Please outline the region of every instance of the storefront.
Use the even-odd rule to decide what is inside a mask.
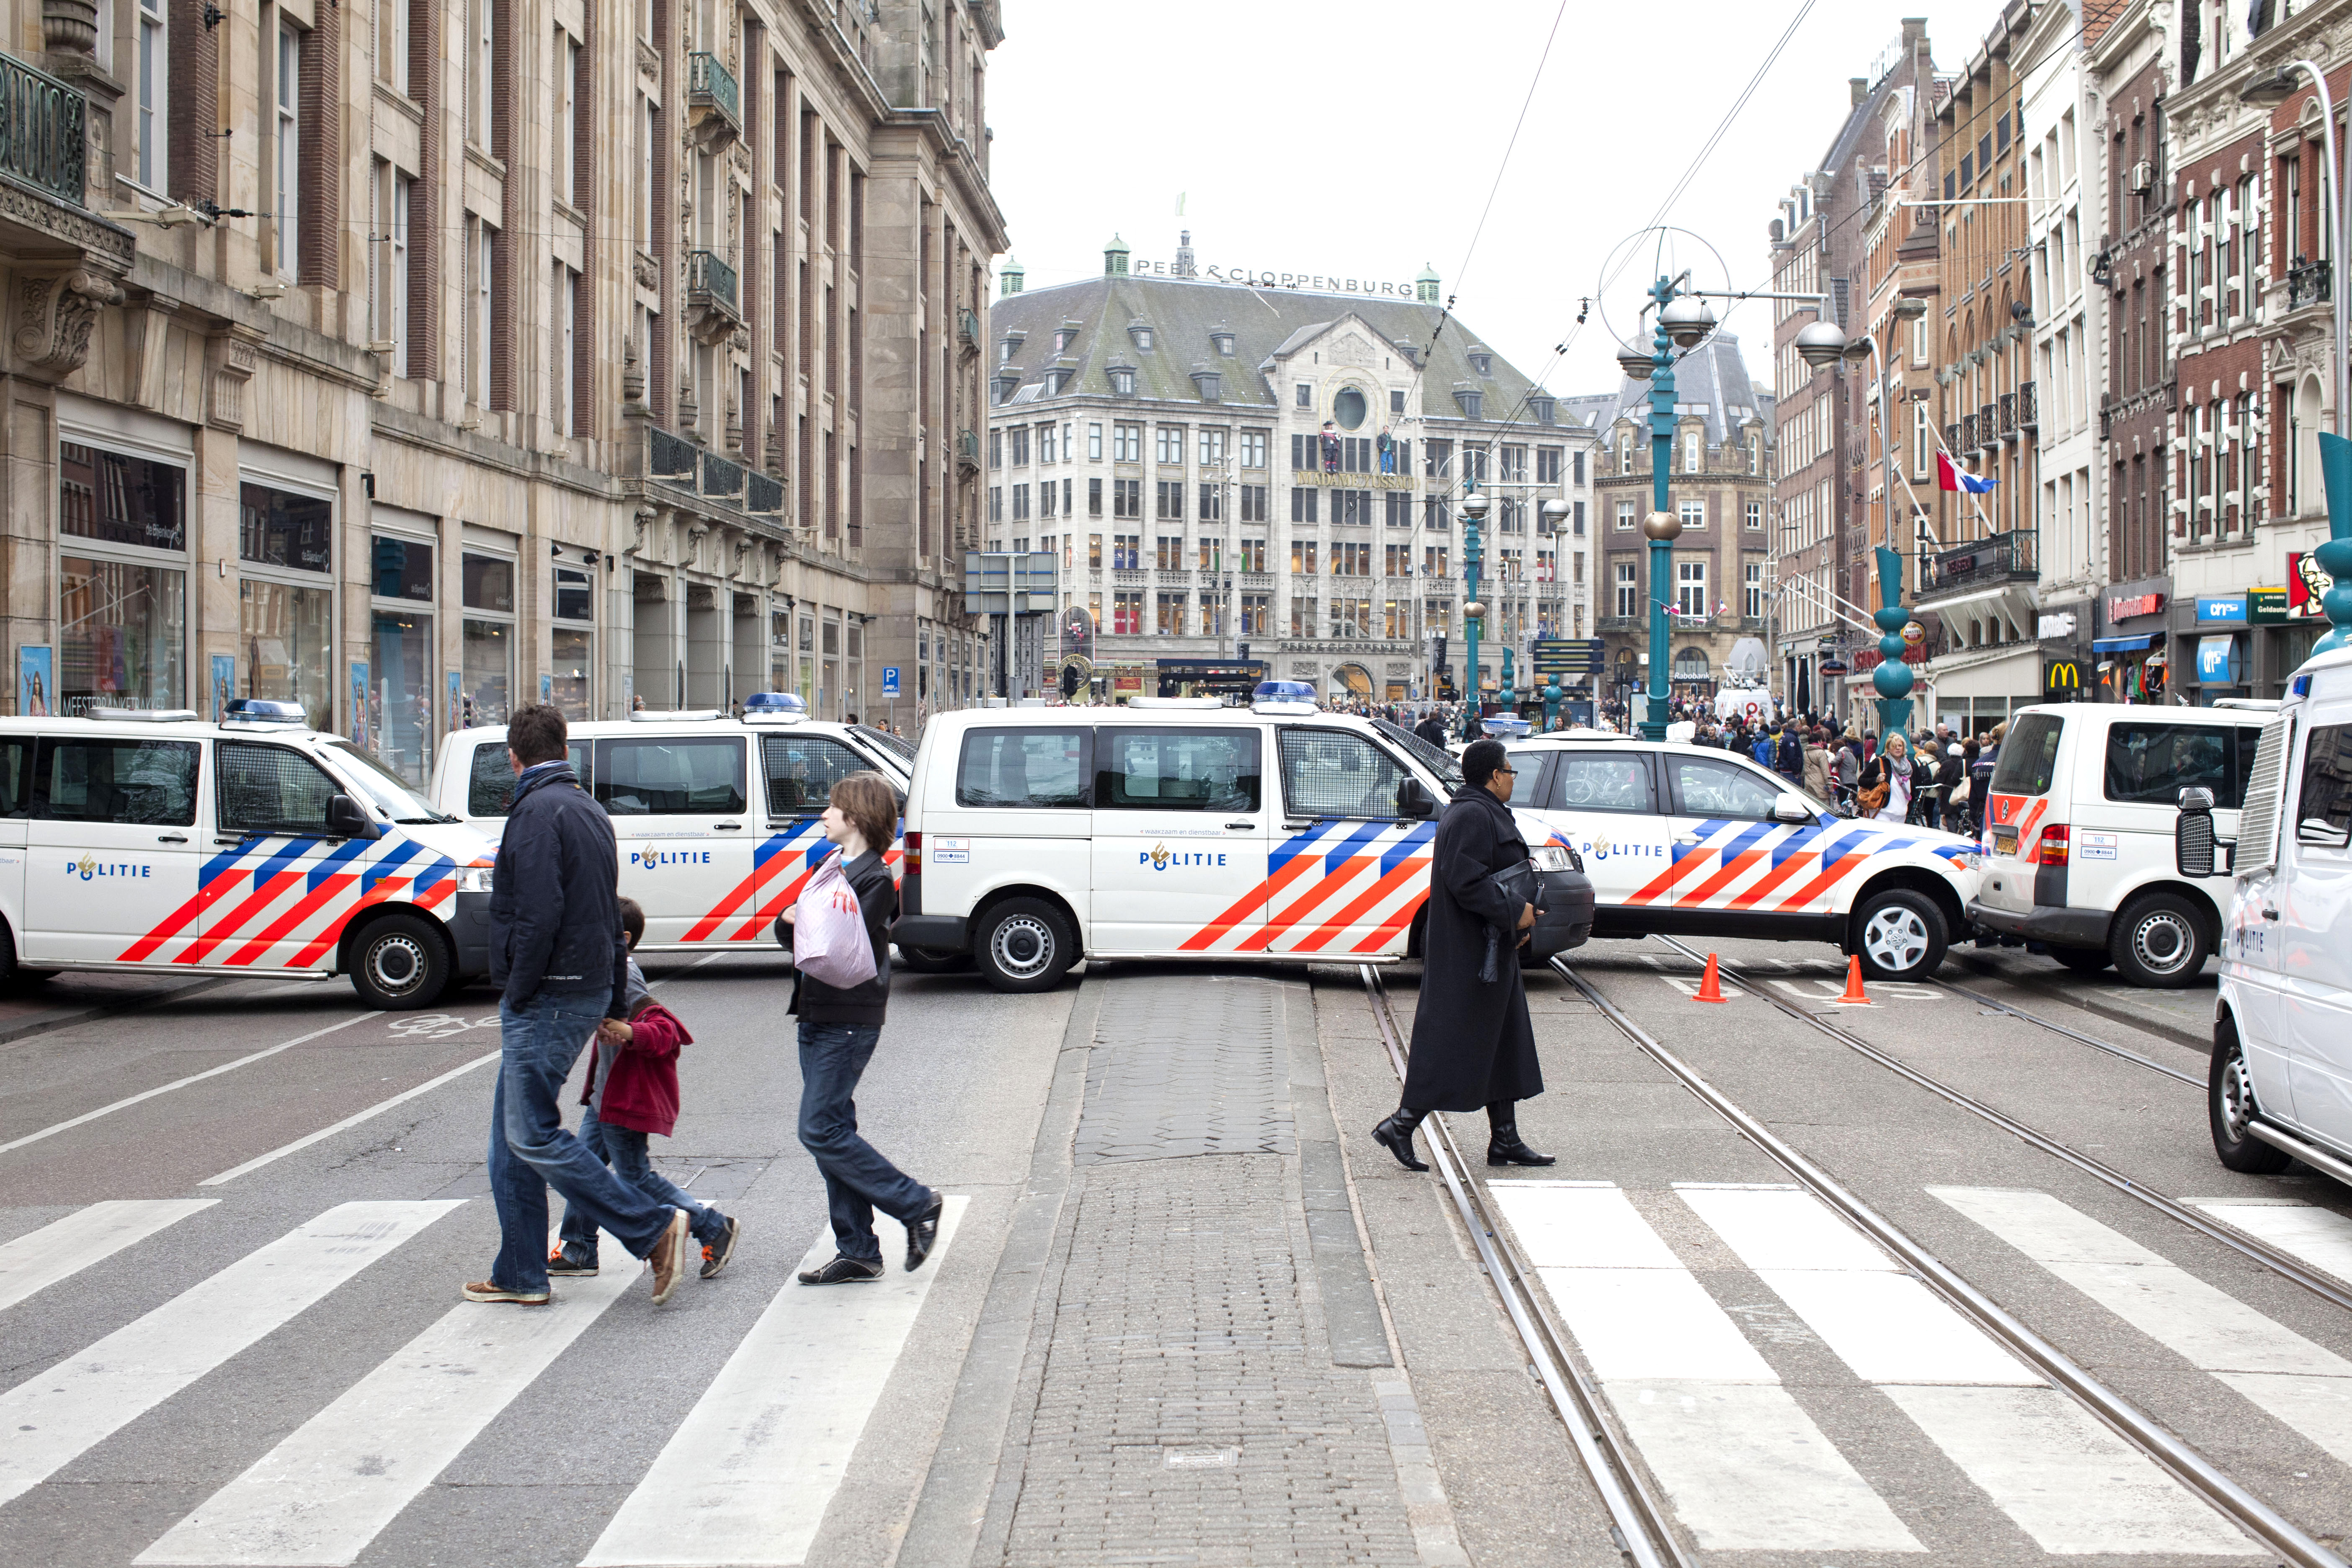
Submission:
[[[189,527],[187,510],[189,453],[71,426],[60,402],[58,642],[51,670],[19,694],[20,710],[77,715],[102,708],[169,709],[187,705]],[[41,679],[54,680],[54,690],[35,690]]]
[[[333,729],[334,493],[330,472],[322,484],[301,486],[283,476],[248,471],[239,487],[237,695],[299,703],[313,729]]]
[[[434,601],[436,546],[427,519],[410,523],[405,515],[380,506],[374,510],[371,540],[369,694],[366,729],[379,758],[404,778],[421,785],[429,781],[434,760],[436,658]]]
[[[2200,596],[2193,602],[2193,617],[2186,633],[2192,686],[2184,692],[2198,706],[2206,706],[2221,698],[2252,696],[2255,677],[2249,629],[2249,595],[2242,594]]]
[[[2096,689],[2101,700],[2131,704],[2166,701],[2170,665],[2167,643],[2167,611],[2171,600],[2169,577],[2153,577],[2112,586],[2098,600],[2096,628],[2092,647]]]

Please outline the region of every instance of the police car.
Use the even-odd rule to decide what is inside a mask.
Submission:
[[[388,1009],[423,1007],[488,968],[487,923],[492,845],[428,801],[352,742],[311,731],[299,703],[236,700],[215,725],[189,710],[105,711],[89,717],[0,719],[0,978],[76,968],[311,976],[344,973],[367,1005]]]
[[[1661,933],[1822,941],[1857,955],[1873,976],[1910,980],[1937,970],[1950,942],[1966,933],[1980,862],[1978,845],[1955,835],[1888,822],[1840,817],[1747,757],[1711,747],[1573,733],[1533,738],[1509,746],[1517,770],[1512,805],[1547,825],[1553,841],[1580,852],[1596,896],[1594,935],[1627,937]]]
[[[818,826],[834,782],[853,772],[877,771],[904,795],[909,773],[904,743],[878,730],[808,719],[803,700],[791,693],[760,693],[748,698],[741,720],[718,710],[640,710],[624,721],[582,722],[568,727],[569,756],[581,783],[612,816],[620,863],[619,891],[639,902],[647,919],[640,951],[706,951],[760,942],[830,847]],[[502,726],[457,731],[441,749],[431,792],[436,803],[496,841],[501,836],[515,782]]]
[[[934,717],[924,733],[907,805],[898,946],[935,955],[969,953],[993,988],[1013,992],[1045,990],[1083,957],[1386,963],[1416,953],[1437,815],[1460,778],[1442,752],[1393,725],[1319,710],[1303,683],[1265,682],[1246,710],[1207,699],[1140,699],[1124,707],[971,710]],[[1592,894],[1570,853],[1525,816],[1520,821],[1543,881],[1539,957],[1584,940]]]

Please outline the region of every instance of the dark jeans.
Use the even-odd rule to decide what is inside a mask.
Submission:
[[[728,1217],[714,1207],[700,1203],[654,1168],[648,1153],[649,1135],[644,1131],[604,1123],[593,1105],[584,1110],[577,1135],[582,1145],[613,1170],[621,1179],[659,1203],[682,1209],[688,1214],[690,1230],[697,1242],[714,1246],[724,1238]],[[597,1249],[595,1231],[580,1210],[568,1208],[561,1227],[562,1243],[583,1258],[595,1258]]]
[[[817,1024],[803,1020],[799,1025],[799,1055],[803,1085],[797,1135],[824,1176],[837,1250],[845,1258],[875,1263],[882,1257],[871,1219],[876,1208],[905,1223],[928,1210],[936,1194],[900,1172],[858,1133],[853,1096],[879,1037],[879,1025]]]
[[[609,993],[541,994],[519,1009],[501,1002],[502,1053],[488,1152],[488,1176],[501,1232],[501,1246],[489,1281],[503,1289],[537,1291],[548,1288],[548,1186],[552,1185],[584,1222],[613,1234],[637,1258],[648,1255],[670,1222],[672,1209],[620,1181],[562,1125],[559,1097],[572,1066],[603,1016]]]

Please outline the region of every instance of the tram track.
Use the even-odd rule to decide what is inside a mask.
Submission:
[[[2125,1173],[1960,1090],[1811,1010],[1781,997],[1718,957],[1717,969],[1722,979],[1886,1069],[2202,1236],[2273,1271],[2333,1305],[2352,1312],[2352,1289],[2313,1268],[2285,1251],[2155,1190]],[[2203,1089],[2202,1082],[2116,1047],[2101,1047]],[[1707,956],[1670,936],[1658,939],[1703,967]],[[2021,1013],[2022,1018],[2084,1041],[2090,1037]],[[1561,970],[1571,984],[1591,995],[1590,986]]]
[[[1569,1337],[1551,1319],[1544,1292],[1462,1152],[1443,1113],[1432,1113],[1423,1123],[1437,1170],[1527,1354],[1585,1470],[1609,1513],[1616,1544],[1638,1568],[1695,1568],[1695,1561],[1671,1524],[1670,1512],[1650,1485],[1596,1386],[1570,1348]],[[1369,964],[1359,967],[1370,1007],[1398,1082],[1406,1075],[1406,1052],[1379,970]]]
[[[1553,958],[1550,967],[1616,1029],[1814,1196],[1891,1254],[1941,1299],[2089,1410],[2094,1415],[2257,1541],[2300,1568],[2347,1568],[2343,1558],[2314,1537],[1975,1286],[1742,1108],[1659,1041],[1562,957]],[[2042,1146],[2052,1142],[1936,1081],[1801,1008],[1780,1003],[1719,963],[1721,975],[1899,1074]],[[2186,1223],[2266,1263],[2271,1249],[2197,1216]],[[2069,1161],[2137,1195],[2157,1198],[2083,1155]],[[2314,1277],[2317,1292],[2344,1305],[2343,1291]],[[2304,1283],[2310,1271],[2281,1255],[2294,1268],[2279,1269]],[[2170,1213],[2179,1206],[2159,1198],[2154,1205]]]

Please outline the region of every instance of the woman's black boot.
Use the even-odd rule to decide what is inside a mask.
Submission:
[[[1516,1102],[1503,1101],[1489,1105],[1487,1109],[1490,1123],[1490,1142],[1486,1159],[1489,1166],[1517,1165],[1534,1167],[1549,1166],[1556,1163],[1556,1157],[1538,1152],[1522,1141],[1516,1126]]]
[[[1401,1108],[1373,1129],[1372,1136],[1391,1152],[1406,1169],[1417,1172],[1426,1172],[1431,1167],[1417,1156],[1413,1148],[1413,1135],[1427,1112]]]

